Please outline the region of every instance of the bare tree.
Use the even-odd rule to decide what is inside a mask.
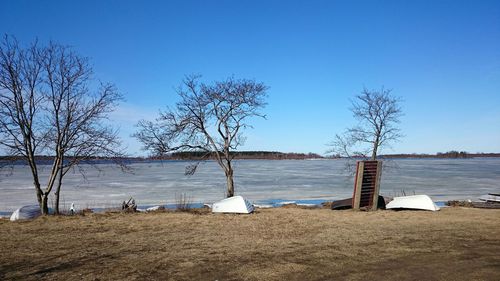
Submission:
[[[267,87],[262,83],[244,79],[240,80],[232,78],[211,84],[199,83],[200,76],[187,76],[177,91],[181,99],[176,105],[174,110],[169,110],[162,112],[155,122],[142,120],[138,123],[139,131],[133,135],[144,145],[144,149],[150,151],[156,155],[162,155],[174,151],[205,151],[205,157],[213,156],[224,172],[227,180],[227,197],[234,197],[234,185],[232,161],[235,155],[231,151],[235,150],[244,142],[243,129],[250,127],[247,120],[252,117],[266,117],[258,111],[264,107]],[[186,167],[188,175],[195,172],[197,164]]]
[[[398,127],[402,115],[402,110],[400,106],[401,99],[391,95],[391,91],[383,88],[379,91],[370,91],[365,89],[351,101],[352,106],[350,110],[352,111],[353,115],[358,122],[356,126],[349,128],[342,134],[337,134],[334,140],[331,144],[332,148],[331,152],[337,156],[346,157],[364,157],[368,158],[368,154],[372,160],[376,159],[380,148],[400,139],[402,136]]]
[[[38,168],[35,156],[41,149],[40,145],[43,139],[43,133],[39,130],[40,126],[40,107],[43,100],[40,91],[40,84],[42,80],[43,67],[42,63],[43,51],[38,47],[36,42],[24,50],[19,45],[17,40],[5,36],[0,47],[0,143],[9,155],[23,157],[27,162],[30,168],[38,202],[42,206],[45,193],[41,188],[39,177]]]
[[[123,157],[120,147],[120,143],[117,130],[103,122],[121,99],[120,95],[113,84],[101,84],[95,93],[88,88],[91,81],[92,70],[88,63],[88,59],[82,57],[74,53],[70,48],[52,43],[46,48],[44,60],[45,80],[46,87],[44,94],[47,112],[45,141],[48,149],[55,155],[48,185],[51,189],[56,181],[55,204],[55,213],[59,213],[59,204],[60,192],[64,176],[74,167],[81,162],[97,156],[118,160]],[[117,163],[123,167],[122,162]]]
[[[36,43],[25,49],[21,48],[16,40],[6,36],[0,48],[0,105],[0,145],[4,147],[10,155],[22,157],[28,162],[32,175],[38,201],[43,214],[48,214],[48,199],[52,189],[56,186],[56,196],[55,211],[59,213],[59,197],[64,175],[72,168],[82,161],[96,157],[119,157],[123,155],[119,148],[119,143],[116,130],[105,125],[105,120],[121,98],[113,85],[105,84],[93,93],[90,89],[92,70],[87,60],[74,53],[70,48],[52,43],[45,47],[39,47]],[[43,153],[53,155],[52,167],[45,187],[41,188],[37,156]]]

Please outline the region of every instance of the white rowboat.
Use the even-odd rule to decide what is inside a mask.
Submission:
[[[29,206],[24,206],[18,209],[13,212],[10,218],[10,221],[13,221],[27,219],[33,219],[41,215],[41,211],[39,206],[37,205],[27,205]]]
[[[484,195],[479,197],[479,200],[483,201],[492,202],[500,202],[500,195],[496,194],[488,193],[490,194]]]
[[[227,198],[219,201],[212,204],[212,213],[242,213],[246,214],[254,212],[254,206],[247,200],[240,196],[232,196],[234,197]]]
[[[429,196],[425,195],[414,195],[412,196],[396,197],[390,202],[386,205],[386,209],[410,209],[423,210],[436,211],[441,210],[432,200]]]

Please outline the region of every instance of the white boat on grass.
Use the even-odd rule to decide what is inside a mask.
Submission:
[[[480,195],[479,200],[489,202],[500,202],[500,194],[494,193],[489,193],[486,195],[481,196]]]
[[[234,197],[227,198],[219,201],[212,204],[212,213],[242,213],[246,214],[254,212],[254,206],[247,200],[240,196],[232,196]]]
[[[18,209],[13,212],[10,218],[10,221],[13,221],[27,219],[33,219],[41,215],[41,211],[39,206],[37,205],[27,205],[29,206],[24,206]]]
[[[157,211],[162,209],[162,206],[157,205],[157,206],[150,207],[145,210],[148,212]]]
[[[423,210],[436,211],[441,210],[432,200],[429,196],[425,195],[414,195],[412,196],[394,197],[394,199],[386,205],[386,209],[408,209]]]

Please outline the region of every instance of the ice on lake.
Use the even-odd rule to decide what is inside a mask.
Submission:
[[[78,170],[66,174],[60,200],[68,207],[73,201],[78,208],[93,207],[115,207],[132,196],[139,205],[172,204],[180,194],[186,194],[192,202],[211,202],[224,198],[226,181],[223,172],[215,162],[209,161],[201,165],[193,176],[184,176],[185,166],[191,162],[183,161],[157,161],[132,164],[133,173],[124,173],[118,168],[109,164],[99,164],[100,171],[86,166],[85,179]],[[307,199],[335,200],[351,197],[353,190],[353,176],[346,172],[344,160],[240,160],[234,162],[235,172],[235,193],[243,196],[254,202],[262,202],[272,199],[294,200]],[[500,192],[500,158],[475,158],[473,159],[401,159],[384,161],[387,165],[383,171],[381,185],[381,194],[388,196],[399,196],[404,191],[407,195],[418,194],[426,194],[436,201],[456,199],[469,199],[476,200],[478,196],[491,192]],[[17,165],[9,176],[4,170],[0,177],[0,211],[12,211],[21,206],[36,203],[29,167]],[[51,166],[42,166],[41,172],[44,182]]]

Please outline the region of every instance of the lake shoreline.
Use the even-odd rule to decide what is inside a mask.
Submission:
[[[186,161],[161,162],[132,164],[133,173],[123,173],[120,169],[108,164],[100,164],[98,171],[90,166],[81,167],[87,171],[84,179],[78,171],[69,172],[66,176],[61,192],[61,209],[68,208],[73,202],[79,208],[103,208],[120,206],[123,201],[133,197],[138,205],[156,205],[175,204],[178,196],[185,196],[190,202],[211,203],[225,198],[226,188],[226,179],[218,164],[212,161],[201,164],[193,176],[185,176]],[[243,196],[252,203],[263,204],[272,199],[293,200],[316,199],[332,201],[352,197],[354,184],[352,175],[345,168],[345,162],[338,160],[329,161],[289,160],[272,161],[266,160],[243,160],[234,162],[235,175],[235,194]],[[389,197],[406,195],[423,194],[430,196],[434,201],[463,200],[475,200],[484,194],[499,192],[498,187],[500,180],[500,158],[481,158],[483,159],[425,160],[415,159],[386,161],[382,174],[379,194]],[[36,197],[28,167],[16,166],[12,175],[0,177],[0,211],[13,211],[21,206],[36,204]],[[50,165],[39,170],[41,182],[45,184],[50,170]]]
[[[310,199],[300,199],[296,200],[286,199],[270,199],[268,200],[260,201],[252,203],[255,208],[262,209],[278,208],[290,205],[295,205],[299,207],[312,208],[323,208],[325,204],[331,203],[338,200]],[[175,211],[179,208],[175,202],[170,204],[157,204],[139,205],[137,206],[138,212],[146,212],[147,208],[158,207],[168,210]],[[102,207],[96,207],[76,208],[76,211],[88,210],[95,213],[102,213],[119,210],[120,205],[116,203],[116,207],[110,207],[106,208]],[[212,204],[214,202],[193,202],[186,206],[190,209],[199,209],[204,208]],[[14,211],[6,211],[0,210],[0,218],[8,218]],[[449,201],[436,201],[435,204],[439,207],[449,207],[445,204]],[[61,208],[65,212],[69,212],[65,209]]]

